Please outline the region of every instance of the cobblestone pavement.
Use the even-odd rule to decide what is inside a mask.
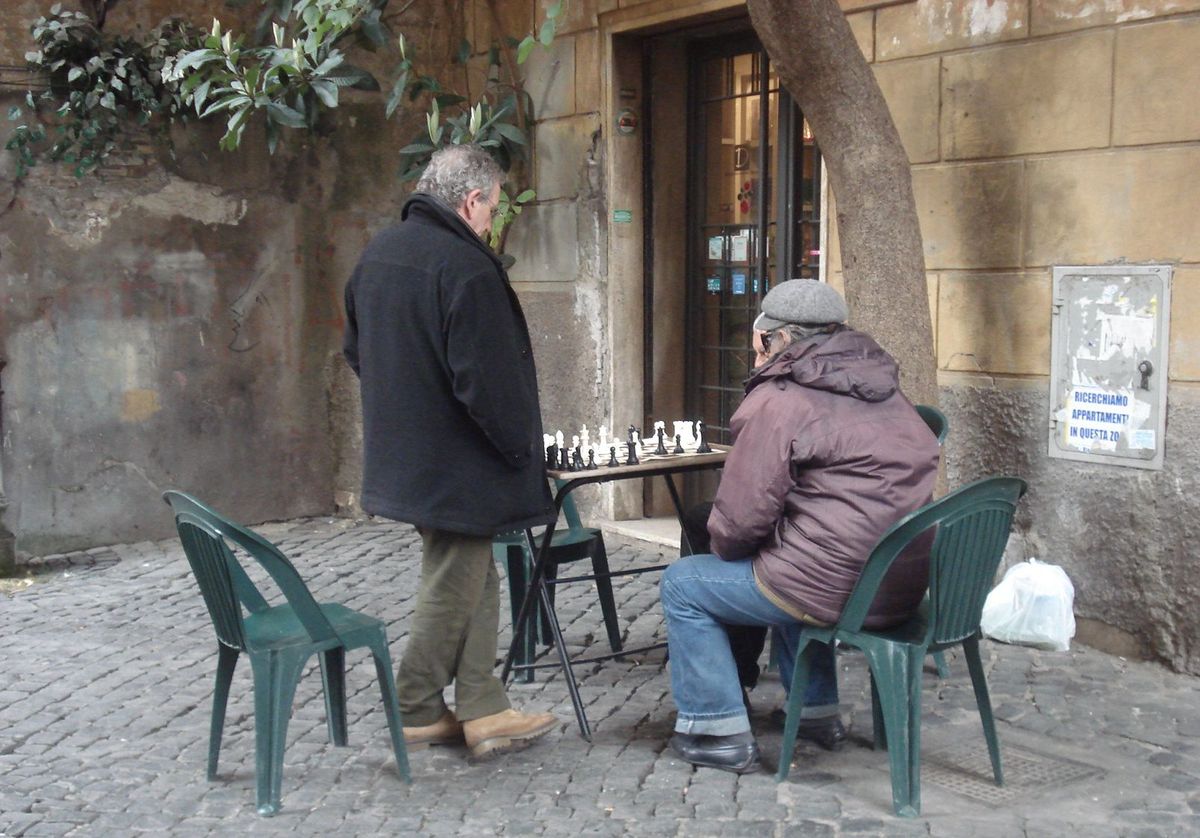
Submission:
[[[561,676],[541,674],[536,684],[511,687],[514,704],[532,710],[554,710],[564,723],[533,748],[473,766],[457,748],[412,753],[414,783],[400,782],[390,750],[370,659],[361,651],[348,656],[349,748],[328,744],[319,674],[311,666],[296,695],[284,766],[283,811],[272,820],[255,815],[252,700],[248,664],[235,675],[218,781],[205,782],[204,771],[216,642],[177,541],[119,546],[39,560],[36,583],[0,593],[0,835],[363,835],[711,835],[1158,836],[1200,834],[1200,681],[1081,648],[1060,655],[986,643],[985,656],[1010,781],[1003,790],[989,784],[986,754],[964,662],[951,656],[949,680],[926,672],[923,736],[923,816],[912,821],[892,817],[886,755],[870,749],[869,691],[860,656],[840,655],[845,716],[853,725],[849,746],[835,755],[802,744],[790,781],[778,785],[769,772],[740,776],[688,767],[665,751],[674,715],[662,653],[581,671],[581,688],[596,735],[591,745],[578,736]],[[399,659],[416,590],[419,544],[412,528],[384,522],[311,519],[259,528],[291,555],[319,599],[335,600],[387,620],[394,658]],[[663,634],[653,577],[626,578],[617,585],[618,606],[631,644]],[[588,585],[563,586],[558,600],[568,641],[584,646],[604,636]],[[776,679],[770,678],[754,692],[756,727],[769,769],[775,767],[779,736],[768,715],[784,698]],[[612,544],[613,568],[656,561],[651,548]]]

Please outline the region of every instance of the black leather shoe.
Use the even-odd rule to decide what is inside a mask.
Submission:
[[[840,751],[847,737],[847,732],[839,716],[828,716],[823,718],[801,719],[799,725],[798,737],[811,742],[828,751]],[[782,727],[786,720],[786,713],[781,709],[777,709],[771,713],[771,721]]]
[[[807,719],[800,720],[798,737],[812,742],[824,749],[830,751],[840,751],[847,737],[847,733],[839,716],[830,716],[825,718]]]
[[[751,733],[727,736],[693,735],[678,733],[670,739],[670,745],[675,754],[684,760],[696,766],[715,768],[740,774],[744,774],[758,771],[760,767],[758,746]]]

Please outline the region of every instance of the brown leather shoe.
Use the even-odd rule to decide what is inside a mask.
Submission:
[[[410,750],[419,750],[432,745],[438,745],[461,744],[464,740],[463,724],[459,722],[452,711],[447,710],[440,719],[430,725],[403,728],[403,734],[406,746]]]
[[[521,713],[510,708],[498,713],[463,722],[461,726],[473,759],[483,759],[502,753],[521,749],[559,724],[557,718],[549,713],[531,714]]]

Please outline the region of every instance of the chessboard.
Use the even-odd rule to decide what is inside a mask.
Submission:
[[[644,435],[633,425],[628,426],[624,440],[612,435],[604,424],[600,426],[597,438],[593,438],[587,426],[583,425],[578,433],[571,436],[569,443],[562,431],[544,435],[546,466],[550,472],[576,472],[636,465],[642,463],[679,457],[720,453],[704,439],[704,423],[700,420],[676,420],[672,424],[669,432],[665,421],[656,421],[650,434]]]

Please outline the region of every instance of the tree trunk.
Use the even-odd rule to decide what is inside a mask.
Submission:
[[[912,189],[910,165],[885,100],[836,0],[747,0],[752,22],[782,81],[808,121],[823,156],[835,199],[847,301],[852,325],[874,336],[900,363],[902,389],[916,403],[937,404],[936,371],[921,236]]]

